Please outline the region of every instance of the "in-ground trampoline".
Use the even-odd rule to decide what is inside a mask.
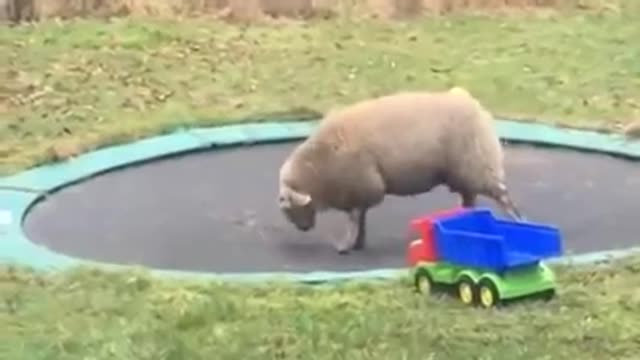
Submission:
[[[405,268],[408,222],[417,215],[457,205],[457,196],[442,188],[415,198],[388,197],[383,205],[371,211],[368,220],[368,248],[345,255],[335,253],[328,238],[341,235],[344,228],[344,215],[332,212],[321,214],[315,229],[307,233],[296,231],[280,214],[276,201],[278,168],[292,148],[312,129],[314,122],[268,123],[191,130],[97,151],[67,162],[34,169],[1,180],[0,255],[3,259],[42,268],[57,268],[85,261],[119,265],[140,265],[164,271],[214,274],[244,277],[277,273],[286,273],[305,280],[367,276],[383,276]],[[565,236],[565,252],[576,260],[599,259],[606,255],[625,254],[640,244],[635,232],[638,228],[636,208],[640,202],[640,165],[631,160],[640,154],[640,147],[614,136],[574,130],[562,130],[538,124],[500,121],[499,130],[506,142],[508,182],[514,197],[527,219],[557,225]],[[491,201],[482,198],[481,204],[500,211]]]

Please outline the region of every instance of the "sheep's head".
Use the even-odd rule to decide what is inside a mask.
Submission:
[[[308,231],[315,226],[316,210],[310,195],[297,191],[286,186],[282,186],[278,198],[280,208],[287,220],[296,226],[296,228],[302,231]]]

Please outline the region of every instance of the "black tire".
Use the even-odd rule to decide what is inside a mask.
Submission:
[[[489,279],[484,278],[480,281],[478,285],[479,303],[483,308],[489,308],[497,306],[501,304],[500,295],[494,283]]]
[[[541,294],[541,299],[543,299],[545,301],[549,301],[553,300],[556,296],[556,290],[552,288],[544,291]]]
[[[457,296],[460,301],[467,305],[475,305],[478,299],[478,295],[477,286],[469,276],[463,275],[459,280],[457,284]]]
[[[414,283],[416,291],[426,297],[431,296],[435,285],[433,280],[431,276],[427,270],[423,269],[417,271],[414,279]]]

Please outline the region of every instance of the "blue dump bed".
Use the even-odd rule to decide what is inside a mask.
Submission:
[[[562,255],[562,242],[561,235],[558,229],[551,226],[526,222],[520,222],[503,219],[496,219],[490,209],[476,208],[466,210],[461,213],[444,217],[434,222],[435,243],[438,254],[440,260],[463,266],[483,268],[498,272],[520,267],[538,264],[539,260]]]

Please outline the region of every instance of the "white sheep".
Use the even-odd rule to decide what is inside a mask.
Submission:
[[[402,92],[362,101],[326,114],[312,134],[295,148],[279,170],[279,206],[285,217],[301,231],[307,231],[315,227],[316,212],[333,209],[346,212],[349,220],[347,234],[333,245],[342,255],[353,249],[365,248],[366,213],[369,209],[380,204],[386,195],[409,196],[427,192],[439,185],[446,185],[451,192],[459,193],[463,207],[474,207],[479,194],[495,200],[512,218],[521,219],[520,213],[511,198],[506,187],[502,146],[495,130],[493,118],[474,97],[462,88],[455,87],[447,91],[433,92]]]

